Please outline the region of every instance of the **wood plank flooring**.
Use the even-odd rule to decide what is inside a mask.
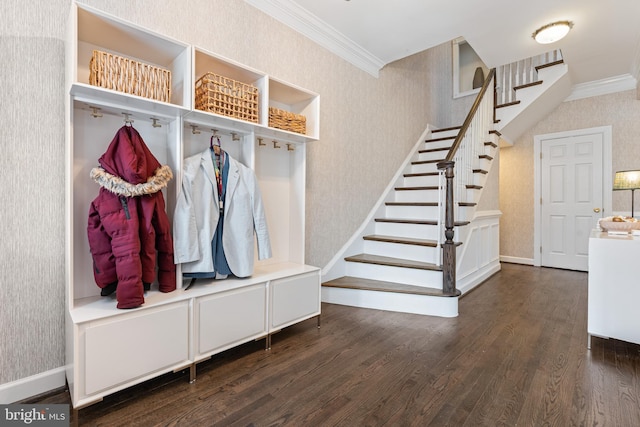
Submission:
[[[504,426],[640,426],[640,346],[620,341],[593,338],[591,351],[586,348],[587,273],[508,264],[503,264],[501,271],[460,300],[459,317],[448,319],[324,304],[320,330],[312,319],[274,334],[271,351],[265,351],[263,341],[253,342],[216,356],[198,365],[196,383],[189,385],[187,372],[166,375],[104,398],[101,402],[79,411],[79,425],[100,426]],[[27,403],[69,403],[68,393],[62,390],[33,400]]]

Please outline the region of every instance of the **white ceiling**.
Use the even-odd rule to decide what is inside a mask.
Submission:
[[[489,68],[495,67],[559,48],[568,65],[573,85],[623,76],[637,78],[640,59],[640,0],[487,0],[483,2],[476,0],[246,0],[246,1],[308,36],[364,69],[374,74],[386,64],[463,36]],[[574,27],[565,39],[550,45],[538,45],[530,36],[537,27],[558,20],[572,20]]]

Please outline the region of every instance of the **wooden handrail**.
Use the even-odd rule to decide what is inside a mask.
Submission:
[[[469,113],[466,118],[447,155],[446,159],[437,163],[438,170],[444,170],[445,184],[445,215],[444,219],[445,237],[445,241],[442,246],[443,252],[442,264],[443,280],[443,294],[451,296],[456,296],[460,295],[460,291],[456,289],[456,246],[453,240],[455,223],[454,214],[454,184],[453,184],[455,161],[453,159],[474,118],[487,91],[491,83],[494,82],[494,90],[492,95],[495,102],[495,67],[490,72],[472,106]],[[494,109],[493,118],[495,122],[495,107]]]
[[[445,161],[453,161],[454,156],[474,117],[480,105],[483,98],[489,87],[491,82],[495,76],[495,68],[492,68],[489,73],[485,81],[468,114],[445,159]]]

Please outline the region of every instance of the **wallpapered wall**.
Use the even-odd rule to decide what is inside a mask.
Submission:
[[[640,168],[640,144],[637,139],[640,134],[640,103],[634,90],[562,103],[548,116],[526,132],[509,148],[501,149],[500,188],[500,207],[503,213],[500,232],[500,254],[508,256],[529,259],[533,259],[534,221],[534,209],[533,144],[534,136],[543,134],[602,126],[612,125],[612,171]],[[631,199],[630,192],[613,192],[613,212],[631,212]]]
[[[428,53],[418,54],[385,67],[378,78],[374,78],[240,0],[192,0],[185,2],[170,0],[92,0],[82,2],[184,42],[195,45],[321,94],[321,141],[312,143],[308,150],[307,180],[306,261],[323,267],[358,227],[428,123],[431,101],[429,82],[433,79]],[[19,0],[3,0],[0,6],[1,31],[0,54],[0,109],[3,117],[2,152],[0,159],[0,189],[3,195],[0,207],[0,302],[0,385],[64,366],[64,106],[64,39],[71,0],[52,0],[45,2],[26,2]]]

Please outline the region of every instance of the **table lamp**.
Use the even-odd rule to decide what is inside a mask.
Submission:
[[[613,190],[631,190],[632,194],[632,200],[631,217],[634,217],[634,193],[635,189],[640,189],[640,170],[632,170],[628,171],[617,171],[615,175],[613,186]]]

